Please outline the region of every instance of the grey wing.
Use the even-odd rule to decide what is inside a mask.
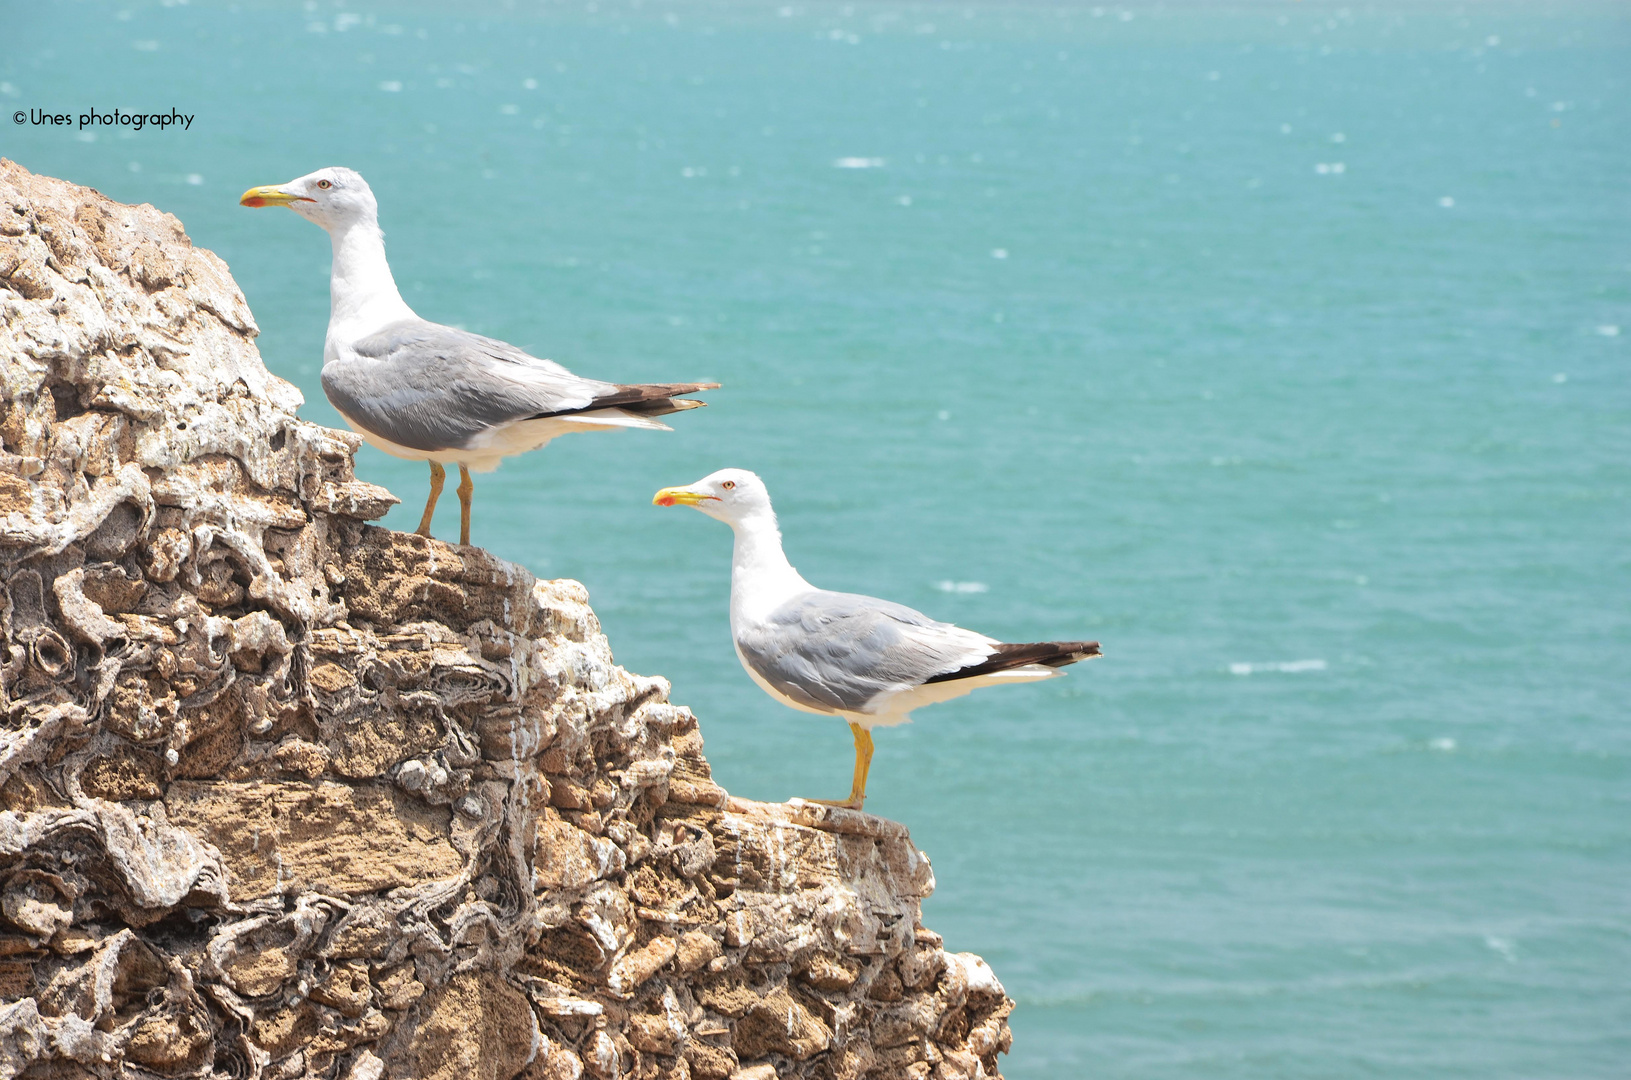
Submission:
[[[323,389],[335,407],[355,423],[402,446],[422,450],[462,449],[479,433],[515,421],[580,410],[617,389],[613,384],[580,378],[559,365],[532,356],[504,342],[422,320],[394,323],[351,345],[357,357],[326,364],[322,374]]]
[[[815,590],[780,606],[764,623],[742,631],[736,642],[744,661],[772,687],[801,705],[818,710],[864,712],[868,703],[884,692],[924,684],[940,674],[955,671],[988,655],[994,643],[986,637],[930,618],[910,608],[868,596]]]

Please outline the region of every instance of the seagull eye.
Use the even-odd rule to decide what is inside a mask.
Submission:
[[[317,187],[321,189],[328,189],[333,186],[330,180],[325,179],[317,181]]]
[[[723,489],[729,490],[734,489],[737,484],[733,481],[725,481],[722,485]]]

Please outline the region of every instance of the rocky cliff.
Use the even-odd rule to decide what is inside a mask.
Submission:
[[[651,1078],[995,1077],[1012,1004],[981,959],[949,952],[918,918],[934,877],[903,827],[864,813],[734,800],[711,780],[695,716],[667,700],[668,683],[618,668],[579,583],[541,580],[491,555],[368,525],[396,500],[353,474],[357,438],[296,419],[301,394],[261,365],[252,314],[220,258],[191,245],[177,220],[0,161],[0,1034],[0,1077]]]

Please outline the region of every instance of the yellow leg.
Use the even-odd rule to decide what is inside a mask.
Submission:
[[[470,525],[473,484],[467,468],[461,464],[460,468],[461,480],[457,490],[461,505],[461,533],[460,544],[467,547],[470,542]]]
[[[429,497],[420,523],[416,531],[417,534],[429,538],[431,534],[430,529],[434,511],[445,481],[445,469],[440,463],[430,461],[431,479]]]
[[[844,800],[807,800],[825,805],[861,810],[864,804],[866,783],[874,748],[873,740],[868,730],[853,722],[849,725],[852,732],[856,754],[856,759],[850,796]]]

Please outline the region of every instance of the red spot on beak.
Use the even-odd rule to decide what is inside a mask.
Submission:
[[[658,505],[666,507],[672,507],[675,503],[675,499],[671,496],[666,496],[658,500]]]
[[[258,197],[254,197],[249,199],[244,200],[242,204],[249,207],[265,207],[266,201],[262,198]]]

